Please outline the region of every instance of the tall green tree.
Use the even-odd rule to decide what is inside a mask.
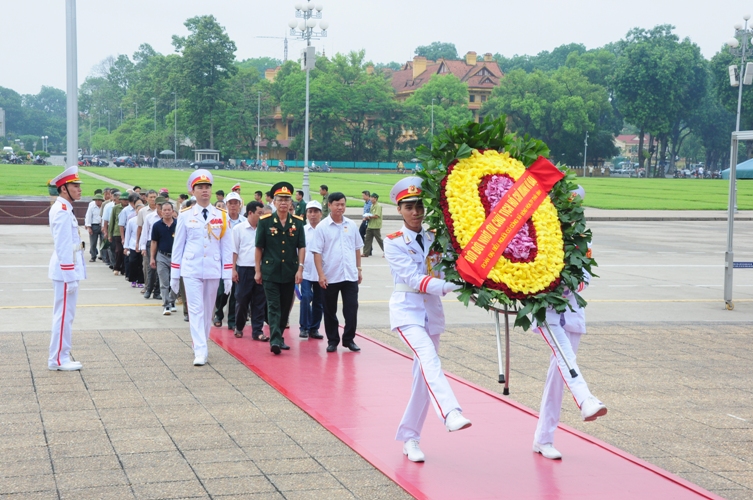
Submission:
[[[659,138],[661,145],[659,159],[664,159],[670,139],[674,138],[673,153],[681,146],[682,133],[692,113],[696,110],[705,91],[707,75],[699,48],[688,39],[681,41],[672,33],[673,25],[661,25],[649,30],[635,28],[628,33],[617,61],[614,78],[614,87],[619,109],[627,121],[640,128],[639,151],[643,151],[644,134],[649,133]],[[642,154],[639,161],[642,168],[645,160]],[[657,175],[663,175],[663,169],[657,169]],[[674,162],[674,154],[669,161]]]
[[[433,121],[434,135],[437,135],[439,131],[463,124],[473,119],[473,114],[468,108],[469,94],[467,85],[452,74],[445,75],[433,75],[429,81],[413,93],[405,102],[406,108],[413,115],[415,127],[414,131],[418,139],[418,144],[431,144],[431,134],[432,114],[433,112]]]
[[[606,88],[591,82],[575,68],[562,67],[554,71],[546,72],[538,70],[530,73],[520,70],[514,70],[506,75],[482,109],[482,114],[494,117],[507,115],[510,129],[521,134],[527,134],[542,140],[549,146],[553,159],[571,165],[577,165],[583,162],[582,153],[585,134],[589,133],[589,157],[593,160],[604,160],[615,155],[617,151],[613,143],[614,134],[621,128],[621,121],[614,115]]]
[[[459,58],[455,44],[451,43],[437,42],[432,42],[431,44],[423,46],[419,46],[414,50],[415,55],[425,57],[430,60],[436,61],[441,58],[449,60],[456,60]]]
[[[222,97],[228,81],[238,70],[235,60],[236,45],[229,37],[224,29],[212,15],[192,17],[184,23],[190,34],[186,37],[173,36],[172,41],[175,50],[181,54],[180,74],[181,78],[181,95],[185,97],[187,118],[189,130],[197,145],[206,145],[214,149],[215,127],[217,117],[221,115]]]

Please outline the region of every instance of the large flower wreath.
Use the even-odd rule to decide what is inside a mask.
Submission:
[[[435,138],[433,148],[419,147],[418,155],[424,168],[418,173],[423,179],[423,199],[426,210],[426,222],[436,233],[435,250],[443,255],[440,265],[448,279],[463,286],[458,298],[467,305],[473,299],[476,305],[487,309],[506,305],[519,307],[515,324],[526,330],[531,326],[531,317],[539,322],[544,322],[547,306],[562,312],[569,307],[565,289],[574,293],[579,306],[585,306],[586,302],[575,292],[584,280],[584,270],[592,274],[591,267],[597,265],[587,252],[592,233],[586,227],[582,200],[570,194],[577,186],[574,173],[564,171],[564,177],[554,185],[530,218],[512,238],[501,256],[479,286],[463,280],[457,270],[458,259],[496,205],[539,156],[549,156],[548,147],[541,141],[506,133],[504,117],[477,123],[472,122],[444,131]]]

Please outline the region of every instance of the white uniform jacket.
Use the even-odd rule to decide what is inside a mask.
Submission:
[[[84,253],[80,236],[78,222],[72,210],[72,204],[59,196],[49,211],[49,222],[53,238],[54,250],[50,260],[48,275],[50,279],[68,283],[80,280],[86,279],[86,273]]]
[[[207,207],[208,212],[206,222],[204,219],[201,206],[195,204],[181,212],[177,222],[171,259],[171,278],[189,277],[203,279],[231,279],[233,263],[233,242],[229,219],[226,212],[211,205]]]
[[[580,307],[577,303],[574,294],[568,290],[564,296],[568,298],[572,311],[568,308],[564,313],[557,313],[553,308],[547,308],[546,318],[549,325],[558,325],[569,332],[578,333],[582,334],[586,333],[585,309]],[[587,288],[590,280],[590,274],[584,270],[585,281],[580,284],[577,291],[580,293]]]
[[[431,336],[444,331],[445,321],[441,299],[445,282],[440,273],[430,271],[431,262],[436,263],[436,256],[428,254],[435,237],[433,233],[422,230],[424,249],[415,241],[415,233],[403,226],[401,230],[384,238],[384,252],[390,266],[395,288],[390,299],[390,319],[391,329],[411,325],[423,326]],[[410,288],[415,291],[403,291]]]

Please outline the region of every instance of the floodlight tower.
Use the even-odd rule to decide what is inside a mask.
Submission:
[[[310,70],[314,68],[316,59],[315,48],[311,46],[311,40],[326,37],[329,24],[325,19],[319,22],[320,31],[313,31],[317,24],[316,20],[322,18],[323,4],[315,4],[309,0],[304,3],[295,4],[296,15],[301,21],[294,20],[289,21],[290,35],[298,39],[306,41],[306,47],[302,52],[302,67],[306,72],[304,147],[304,175],[302,188],[305,201],[310,201],[308,167],[309,141],[309,94]]]

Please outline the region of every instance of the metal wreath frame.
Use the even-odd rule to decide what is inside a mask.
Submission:
[[[724,276],[724,296],[725,306],[727,310],[734,310],[734,304],[732,299],[734,260],[733,242],[734,232],[734,216],[736,209],[736,173],[738,146],[740,141],[753,141],[753,131],[732,132],[731,137],[730,171],[729,180],[728,215],[728,223],[727,248],[725,253]]]

